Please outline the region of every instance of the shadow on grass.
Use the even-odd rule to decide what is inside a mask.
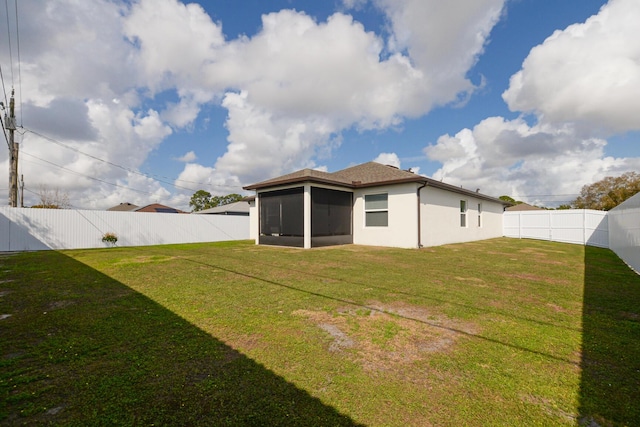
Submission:
[[[581,366],[582,370],[580,393],[580,425],[607,426],[611,425],[640,426],[640,277],[628,268],[611,250],[585,246],[585,275],[583,309],[583,330]]]
[[[354,426],[355,422],[319,400],[153,301],[105,275],[60,253],[41,252],[0,257],[0,314],[11,314],[0,321],[0,425],[46,424],[67,425],[236,425]]]

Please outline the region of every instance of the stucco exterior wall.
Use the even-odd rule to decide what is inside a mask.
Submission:
[[[418,248],[417,205],[417,184],[413,183],[395,185],[361,189],[354,191],[353,228],[353,238],[354,244],[408,248]],[[364,196],[368,194],[388,193],[388,227],[369,227],[365,226]]]
[[[431,246],[480,240],[503,236],[503,205],[489,201],[432,187],[426,187],[421,190],[421,245],[426,246]],[[460,200],[467,200],[467,210],[466,227],[460,227]],[[478,226],[478,203],[482,204],[481,227]]]
[[[250,239],[254,240],[256,244],[258,244],[259,234],[259,217],[257,205],[258,198],[257,195],[255,200],[249,202],[249,216],[250,220],[249,229],[249,233]]]

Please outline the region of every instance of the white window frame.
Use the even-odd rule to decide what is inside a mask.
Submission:
[[[460,216],[460,227],[463,228],[467,228],[468,226],[467,216],[468,208],[468,204],[467,200],[461,198],[459,207],[460,211],[459,210]]]
[[[478,211],[478,215],[477,224],[478,228],[482,228],[482,203],[478,203],[477,205]]]
[[[388,193],[373,193],[364,195],[364,214],[365,216],[364,221],[365,227],[388,227]],[[385,196],[384,203],[384,207],[380,206],[372,207],[367,207],[367,198],[371,198],[374,196]],[[386,213],[386,221],[384,221],[384,224],[370,224],[369,218],[375,216],[367,214],[377,214],[379,213]],[[382,200],[378,200],[377,203],[382,202]],[[375,203],[372,199],[371,203]]]

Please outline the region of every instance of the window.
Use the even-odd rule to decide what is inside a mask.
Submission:
[[[478,215],[477,220],[477,224],[479,228],[482,227],[482,204],[480,203],[478,203],[477,208]]]
[[[460,226],[462,227],[466,227],[467,225],[466,219],[467,211],[467,204],[466,200],[460,200]]]
[[[384,227],[388,226],[388,194],[384,193],[385,194],[377,194],[365,195],[365,226],[370,227]]]

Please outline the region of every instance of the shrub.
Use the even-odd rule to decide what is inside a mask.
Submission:
[[[118,238],[115,233],[108,232],[104,234],[102,238],[102,241],[106,243],[110,243],[111,245],[115,245],[118,239]]]

